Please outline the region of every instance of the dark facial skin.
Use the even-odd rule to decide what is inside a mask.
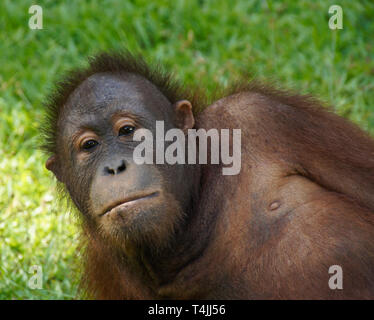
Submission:
[[[136,75],[128,74],[122,77],[103,73],[93,75],[80,84],[70,96],[59,120],[59,132],[58,143],[60,147],[60,153],[50,158],[47,163],[47,168],[53,171],[58,179],[65,184],[75,204],[92,227],[99,231],[101,236],[130,252],[132,247],[147,246],[161,248],[169,244],[177,230],[182,227],[185,216],[191,201],[191,191],[194,179],[185,179],[192,174],[188,165],[137,165],[133,159],[133,149],[141,142],[133,141],[134,131],[144,128],[151,130],[155,139],[156,120],[164,120],[166,130],[177,127],[184,129],[192,128],[194,124],[190,103],[184,100],[172,105],[150,82]]]

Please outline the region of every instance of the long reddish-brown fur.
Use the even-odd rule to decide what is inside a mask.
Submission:
[[[88,297],[103,299],[142,299],[166,297],[183,298],[374,298],[374,142],[371,137],[349,121],[335,114],[313,97],[299,95],[254,82],[237,86],[223,92],[223,98],[205,108],[205,100],[200,101],[194,91],[176,84],[168,74],[150,71],[144,62],[126,55],[102,55],[91,61],[90,67],[76,72],[61,84],[60,90],[50,99],[46,149],[54,153],[55,132],[52,127],[57,121],[60,110],[72,90],[84,79],[97,72],[128,72],[137,73],[153,81],[172,103],[185,98],[192,100],[195,107],[196,128],[242,128],[242,170],[238,176],[222,176],[217,166],[205,166],[202,170],[199,203],[189,229],[194,234],[204,233],[208,228],[210,236],[204,249],[191,264],[171,276],[171,281],[156,291],[138,276],[145,270],[133,270],[116,247],[109,246],[83,222],[85,245],[85,267],[82,285]],[[332,292],[328,287],[328,266],[341,263],[345,266],[345,290]],[[278,200],[281,209],[274,214],[268,205]]]

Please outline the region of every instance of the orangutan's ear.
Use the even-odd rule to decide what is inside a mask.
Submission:
[[[186,133],[188,129],[192,129],[194,126],[195,122],[192,110],[192,106],[190,102],[187,100],[183,100],[176,102],[174,105],[177,117],[178,125],[182,130]]]
[[[57,164],[56,156],[55,155],[51,155],[46,162],[45,167],[54,174],[58,181],[62,182],[61,174]]]

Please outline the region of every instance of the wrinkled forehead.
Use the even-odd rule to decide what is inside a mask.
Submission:
[[[71,113],[74,116],[86,116],[109,113],[116,111],[126,111],[137,114],[152,114],[157,118],[164,118],[166,110],[170,110],[170,103],[162,93],[148,80],[138,75],[128,73],[120,75],[105,73],[97,73],[84,80],[72,93],[69,97],[65,105],[66,116]]]

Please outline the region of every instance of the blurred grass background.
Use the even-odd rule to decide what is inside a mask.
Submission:
[[[52,1],[1,0],[0,5],[0,299],[70,299],[76,297],[79,268],[75,251],[77,243],[77,224],[73,216],[57,205],[52,176],[44,167],[46,157],[36,147],[42,113],[41,101],[54,81],[66,70],[86,62],[84,57],[105,49],[127,48],[131,50],[141,50],[150,60],[157,59],[174,71],[178,78],[188,83],[195,83],[211,92],[217,84],[225,86],[245,69],[261,79],[272,79],[284,86],[294,88],[304,93],[312,93],[334,106],[337,112],[355,122],[374,135],[374,1],[258,1],[252,0],[230,1],[164,0]],[[330,30],[328,9],[331,4],[339,4],[344,10],[344,30]],[[43,30],[30,30],[28,9],[34,3],[43,7]],[[29,269],[33,264],[43,267],[43,290],[33,290],[28,287]]]

